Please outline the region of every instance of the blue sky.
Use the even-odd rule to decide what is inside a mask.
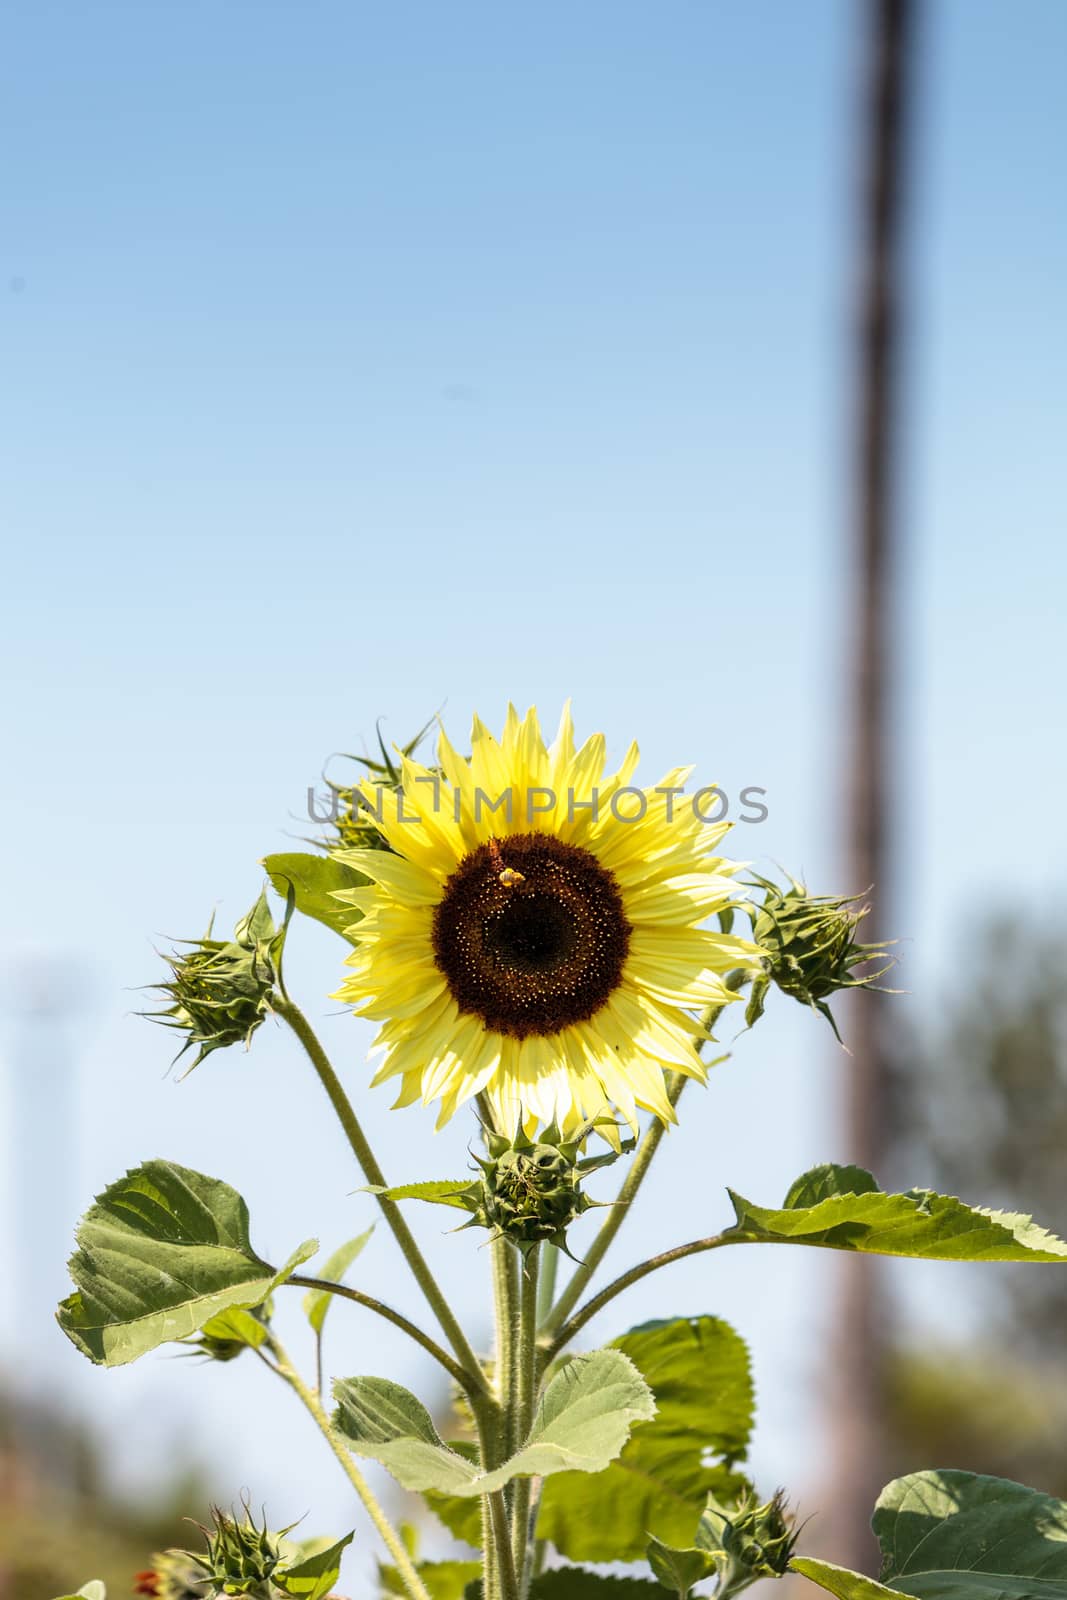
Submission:
[[[217,1057],[180,1088],[164,1078],[169,1040],[129,1015],[158,969],[152,943],[237,917],[258,892],[257,858],[299,832],[304,794],[328,752],[408,733],[438,706],[461,735],[475,706],[498,722],[509,697],[555,715],[569,693],[581,728],[603,727],[615,752],[636,734],[648,775],[691,759],[704,781],[768,789],[768,822],[736,830],[737,853],[836,884],[850,285],[848,226],[858,158],[853,118],[858,8],[833,0],[560,6],[48,4],[10,8],[0,104],[8,161],[2,184],[3,516],[9,542],[3,649],[8,686],[7,878],[1,947],[10,1002],[28,957],[52,960],[84,997],[74,1048],[77,1140],[58,1180],[69,1217],[127,1164],[160,1152],[242,1186],[270,1251],[321,1228],[330,1243],[362,1224],[352,1174],[297,1061],[265,1031],[250,1058]],[[907,515],[894,928],[907,938],[902,1023],[929,1014],[984,905],[1052,906],[1064,887],[1062,669],[1065,220],[1058,196],[1067,13],[1053,1],[942,0],[924,9],[921,125],[910,283]],[[725,1182],[769,1200],[809,1161],[839,1154],[830,1091],[843,1064],[814,1025],[782,1003],[691,1114],[622,1257],[719,1216]],[[347,1494],[294,1418],[279,1462],[258,1371],[218,1374],[158,1360],[124,1374],[90,1374],[42,1323],[33,1332],[48,1379],[118,1425],[148,1409],[169,1440],[209,1392],[222,1493],[246,1483],[287,1519],[313,1502],[325,1524],[347,1515]],[[760,1360],[765,1473],[804,1478],[823,1263],[702,1265],[631,1299],[627,1316],[733,1307]],[[465,1129],[434,1139],[419,1112],[391,1118],[383,1096],[362,1097],[364,1031],[337,1017],[324,1023],[392,1171],[462,1163]],[[47,1162],[55,1100],[48,1068],[18,1072],[29,1048],[8,1004],[5,1118],[24,1156]],[[309,1009],[328,1012],[339,952],[312,928],[291,955]],[[462,1302],[476,1311],[469,1238],[441,1240],[421,1222]],[[66,1229],[37,1239],[39,1304],[62,1292]],[[6,1271],[25,1261],[25,1213],[8,1207]],[[382,1240],[364,1259],[368,1283],[392,1284]],[[295,1505],[288,1450],[308,1448]],[[337,1361],[374,1362],[354,1334]]]

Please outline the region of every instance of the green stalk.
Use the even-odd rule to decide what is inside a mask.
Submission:
[[[496,1340],[496,1386],[502,1416],[504,1420],[503,1447],[507,1455],[513,1453],[518,1445],[514,1404],[518,1339],[518,1256],[513,1246],[503,1237],[496,1237],[491,1242]]]
[[[346,1094],[321,1044],[303,1013],[292,1001],[276,993],[273,1008],[290,1026],[303,1046],[329,1098],[363,1174],[369,1185],[387,1187],[385,1178]],[[488,1395],[488,1386],[478,1359],[419,1248],[397,1204],[378,1194],[378,1203],[415,1277],[462,1367],[475,1383],[481,1396]]]
[[[628,1288],[653,1272],[680,1259],[729,1245],[745,1241],[728,1231],[672,1248],[646,1260],[622,1274],[589,1300],[560,1330],[556,1337],[542,1346],[545,1364],[555,1359],[585,1325],[612,1300]]]
[[[513,1409],[517,1323],[517,1254],[504,1238],[494,1238],[491,1243],[495,1336],[495,1382],[497,1402],[496,1418],[480,1429],[482,1460],[487,1469],[498,1466],[514,1451],[515,1423]],[[518,1600],[517,1582],[511,1546],[507,1490],[501,1490],[483,1498],[482,1511],[484,1578],[485,1600]]]
[[[617,1198],[589,1249],[551,1310],[542,1321],[541,1337],[551,1339],[571,1314],[625,1221],[627,1213],[641,1186],[666,1130],[666,1124],[655,1117],[644,1134]],[[680,1073],[671,1073],[667,1080],[667,1094],[672,1107],[676,1105],[688,1080]]]
[[[538,1279],[538,1293],[537,1312],[539,1325],[548,1316],[555,1298],[559,1263],[561,1253],[558,1247],[547,1242],[541,1246],[541,1256]]]
[[[392,1525],[340,1437],[336,1433],[316,1394],[305,1384],[277,1339],[271,1334],[268,1344],[277,1361],[276,1371],[292,1388],[316,1423],[353,1487],[392,1558],[412,1600],[432,1600],[419,1576],[398,1532]]]
[[[535,1244],[528,1252],[520,1275],[517,1340],[514,1369],[515,1379],[513,1402],[515,1419],[516,1449],[521,1448],[532,1428],[539,1380],[539,1362],[537,1344],[538,1318],[538,1283],[540,1246]],[[512,1488],[512,1559],[521,1600],[525,1600],[529,1579],[529,1565],[532,1481],[528,1476],[515,1479]]]
[[[390,1306],[352,1287],[297,1273],[286,1279],[286,1285],[324,1292],[350,1301],[373,1312],[405,1333],[435,1359],[473,1401],[477,1399],[477,1386],[475,1378],[463,1368],[424,1331]]]
[[[541,1338],[552,1338],[571,1314],[622,1226],[666,1131],[667,1125],[655,1117],[647,1129],[615,1202],[586,1256],[583,1264],[577,1268],[555,1305],[542,1317]],[[676,1107],[688,1080],[683,1074],[671,1072],[666,1079],[667,1097],[672,1107]],[[724,982],[731,991],[739,993],[751,979],[751,972],[739,969],[728,974]],[[701,1018],[702,1025],[709,1033],[728,1003],[716,1003],[706,1009]],[[697,1049],[703,1049],[704,1039]]]

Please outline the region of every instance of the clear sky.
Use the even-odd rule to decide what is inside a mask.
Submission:
[[[0,68],[3,522],[7,536],[4,968],[7,1144],[54,1194],[48,1225],[7,1186],[4,1277],[30,1272],[39,1308],[62,1292],[69,1225],[94,1189],[153,1152],[229,1178],[246,1192],[261,1248],[279,1252],[318,1228],[330,1244],[364,1226],[369,1210],[301,1064],[265,1029],[250,1057],[216,1056],[181,1087],[164,1078],[171,1039],[135,1019],[132,987],[159,974],[152,943],[240,916],[259,889],[258,857],[300,832],[305,791],[330,751],[358,748],[381,714],[388,737],[404,738],[439,706],[460,738],[475,706],[497,723],[509,697],[555,716],[569,693],[581,728],[641,742],[647,776],[692,759],[704,781],[768,789],[769,820],[735,830],[736,853],[835,884],[848,386],[858,6],[839,0],[549,4],[127,3],[14,0]],[[1064,888],[1062,690],[1065,207],[1062,186],[1067,9],[1055,1],[933,0],[923,8],[922,97],[910,292],[907,526],[898,798],[903,857],[893,929],[906,936],[902,1025],[928,1014],[985,905],[1053,906]],[[830,1089],[843,1063],[813,1023],[783,1001],[692,1108],[618,1262],[721,1218],[724,1182],[769,1201],[810,1161],[839,1155]],[[129,1470],[204,1424],[222,1495],[246,1485],[285,1521],[313,1506],[309,1528],[344,1522],[348,1494],[296,1417],[277,1424],[261,1370],[216,1372],[158,1359],[117,1375],[89,1372],[37,1309],[30,1330],[8,1305],[2,1336],[28,1338],[49,1382],[137,1438]],[[771,1258],[686,1267],[634,1295],[619,1317],[730,1308],[757,1352],[764,1428],[757,1460],[769,1480],[805,1480],[824,1262]],[[339,1016],[323,1023],[392,1172],[456,1171],[469,1130],[433,1138],[428,1117],[363,1092],[366,1031]],[[74,1136],[66,1143],[46,1044],[14,1016],[26,957],[47,958],[76,993]],[[336,1367],[426,1378],[370,1326],[335,1313]],[[293,941],[292,974],[311,1011],[327,1013],[341,950],[314,928]],[[464,1306],[476,1311],[471,1235],[439,1240],[434,1216],[418,1221]],[[364,1256],[363,1280],[404,1303],[383,1238]]]

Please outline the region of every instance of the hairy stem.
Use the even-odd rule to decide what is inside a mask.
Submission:
[[[628,1288],[653,1272],[685,1257],[709,1251],[742,1241],[726,1232],[675,1247],[652,1257],[623,1273],[583,1305],[579,1311],[561,1328],[544,1350],[545,1363],[555,1359],[585,1325],[612,1300]]]
[[[517,1340],[514,1369],[515,1379],[513,1402],[515,1417],[516,1448],[521,1448],[532,1428],[540,1368],[537,1345],[538,1274],[540,1246],[535,1244],[528,1253],[520,1271]],[[527,1592],[531,1520],[532,1481],[528,1476],[515,1479],[512,1490],[512,1558],[521,1600]]]
[[[504,1423],[503,1447],[507,1455],[513,1453],[518,1443],[516,1434],[517,1422],[514,1406],[518,1341],[518,1254],[506,1238],[493,1238],[491,1246],[492,1258],[495,1328],[496,1387]]]
[[[349,1100],[320,1042],[304,1015],[292,1001],[275,994],[275,1010],[290,1026],[302,1044],[329,1098],[368,1185],[387,1187],[385,1178]],[[378,1204],[415,1278],[423,1292],[463,1369],[471,1374],[481,1394],[488,1394],[488,1386],[477,1358],[415,1240],[397,1204],[378,1194]]]
[[[538,1277],[537,1314],[539,1325],[548,1315],[555,1299],[558,1270],[561,1252],[557,1246],[546,1242],[541,1247],[541,1255]]]
[[[274,1369],[292,1388],[316,1423],[342,1468],[394,1561],[411,1600],[432,1600],[419,1576],[398,1531],[392,1525],[367,1482],[357,1467],[344,1443],[333,1428],[317,1394],[306,1385],[277,1339],[272,1334],[267,1340],[277,1363]]]

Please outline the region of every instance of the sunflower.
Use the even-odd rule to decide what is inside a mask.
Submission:
[[[521,719],[511,707],[500,742],[475,717],[469,758],[462,758],[441,731],[435,770],[404,757],[399,793],[362,786],[368,812],[389,848],[336,852],[371,883],[340,894],[360,912],[350,973],[336,996],[381,1025],[371,1053],[383,1056],[373,1082],[400,1079],[398,1106],[440,1099],[439,1127],[467,1100],[482,1095],[500,1131],[554,1123],[564,1132],[617,1112],[634,1128],[638,1107],[673,1122],[664,1074],[677,1071],[703,1082],[707,1070],[696,1049],[706,1031],[695,1014],[738,998],[724,980],[730,971],[758,968],[758,946],[703,924],[736,900],[735,865],[714,854],[730,824],[708,822],[682,789],[691,768],[672,771],[652,790],[632,785],[639,750],[632,744],[616,774],[605,776],[605,740],[596,733],[577,750],[568,707],[551,748],[546,748],[534,708]]]

